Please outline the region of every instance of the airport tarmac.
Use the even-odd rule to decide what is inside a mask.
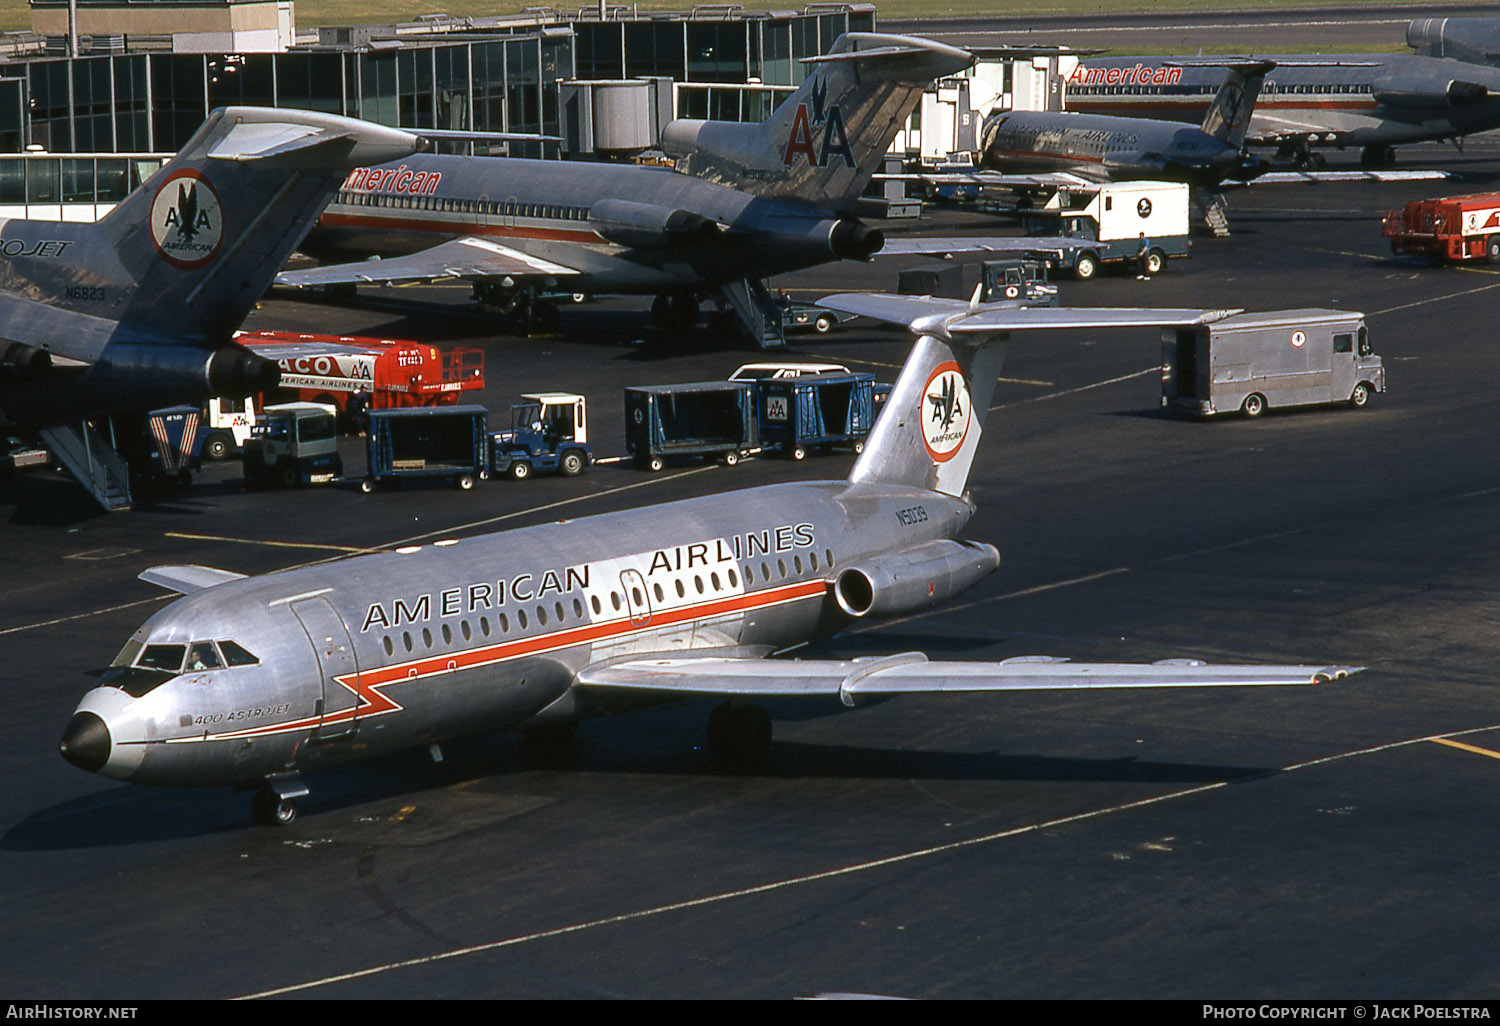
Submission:
[[[9,998],[786,998],[836,992],[931,998],[1495,998],[1500,985],[1493,949],[1500,699],[1493,670],[1500,619],[1500,350],[1494,338],[1500,267],[1430,268],[1391,259],[1379,234],[1379,211],[1418,196],[1497,188],[1500,140],[1402,150],[1402,165],[1463,168],[1462,182],[1255,188],[1231,196],[1232,238],[1195,238],[1193,255],[1147,283],[1120,273],[1061,285],[1064,304],[1360,309],[1391,385],[1365,410],[1338,408],[1201,422],[1159,413],[1157,332],[1072,332],[1015,345],[971,482],[979,510],[967,533],[1002,549],[1000,572],[940,612],[856,627],[815,654],[927,653],[980,660],[1041,653],[1080,658],[1346,663],[1370,667],[1346,682],[1311,688],[905,698],[857,709],[775,706],[776,739],[763,769],[727,774],[701,749],[709,702],[685,702],[582,725],[565,763],[534,763],[506,736],[446,745],[439,765],[424,750],[312,775],[297,823],[280,830],[251,825],[248,793],[146,789],[87,775],[59,758],[56,743],[77,700],[138,624],[168,599],[135,576],[151,564],[198,562],[246,573],[799,477],[842,477],[848,455],[645,471],[602,465],[582,477],[363,494],[352,486],[247,494],[232,467],[211,468],[192,489],[128,514],[100,514],[65,479],[41,472],[0,480],[6,573],[0,595],[0,774],[0,993]],[[701,332],[670,346],[639,344],[645,303],[601,301],[565,311],[562,337],[497,336],[457,290],[395,290],[401,308],[362,310],[269,298],[250,326],[413,337],[486,348],[488,405],[498,418],[521,391],[567,388],[589,396],[597,452],[622,452],[622,386],[720,377],[762,354]],[[834,335],[796,337],[789,354],[894,376],[910,343],[903,333],[857,321]],[[806,297],[851,288],[890,290],[908,259],[823,269],[777,282]],[[941,213],[920,227],[992,229],[975,215]]]

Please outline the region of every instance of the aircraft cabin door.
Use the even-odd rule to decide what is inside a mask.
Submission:
[[[620,577],[621,587],[625,594],[625,600],[633,626],[641,627],[649,624],[653,618],[646,583],[642,574],[636,569],[622,570]]]
[[[320,674],[321,694],[320,722],[315,735],[322,740],[350,735],[357,726],[359,671],[351,639],[343,621],[326,598],[319,596],[300,600],[290,606],[302,625],[313,648]]]

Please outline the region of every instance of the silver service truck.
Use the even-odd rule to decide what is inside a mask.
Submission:
[[[1253,418],[1272,408],[1345,402],[1356,408],[1365,406],[1373,394],[1387,391],[1383,360],[1373,352],[1362,312],[1312,308],[1235,314],[1192,328],[1164,329],[1162,335],[1162,407],[1182,409],[1203,416],[1236,411]]]

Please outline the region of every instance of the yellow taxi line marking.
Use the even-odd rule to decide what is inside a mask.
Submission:
[[[303,543],[190,533],[182,532],[165,532],[164,537],[189,540],[208,541],[256,545],[281,548],[311,549],[351,553],[363,551],[356,547],[307,542]]]
[[[954,841],[818,871],[645,908],[373,966],[240,996],[241,1000],[287,995],[391,972],[524,945],[535,942],[638,921],[816,883],[826,882],[1009,840],[1227,789],[1231,781],[1214,782]],[[1445,736],[1467,735],[1500,729],[1500,723],[1438,735],[1429,735],[1339,753],[1280,768],[1267,777],[1408,747]]]
[[[1161,373],[1161,367],[1155,365],[1140,371],[1074,388],[1032,397],[1007,403],[997,404],[989,407],[989,412],[1012,407],[1057,398],[1087,391],[1131,380],[1148,375],[1156,375]]]
[[[1500,759],[1500,752],[1495,751],[1455,741],[1445,737],[1435,737],[1430,739],[1434,743],[1443,745],[1468,752],[1485,756],[1496,759]]]
[[[715,469],[715,466],[704,466],[672,474],[657,476],[644,481],[586,494],[523,510],[516,511],[466,525],[457,525],[372,547],[343,549],[337,546],[299,546],[304,547],[319,547],[337,550],[340,555],[284,568],[292,569],[342,557],[346,554],[358,554],[371,553],[433,537],[442,537],[460,531],[608,495]],[[58,625],[145,605],[156,604],[174,600],[178,595],[165,593],[160,595],[53,619],[0,629],[0,637]],[[187,538],[208,537],[183,534],[177,536]],[[223,539],[230,542],[238,539]],[[294,543],[279,543],[287,546]]]
[[[1500,288],[1500,282],[1497,282],[1469,289],[1433,297],[1391,307],[1373,312],[1370,316],[1377,316],[1438,302],[1470,295],[1481,292]]]
[[[56,625],[140,606],[167,601],[175,596],[163,594],[161,595],[117,605],[75,614],[50,620],[0,629],[0,636],[8,635]]]

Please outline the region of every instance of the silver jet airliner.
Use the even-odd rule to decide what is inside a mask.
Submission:
[[[663,128],[661,146],[675,167],[432,154],[352,172],[302,247],[330,265],[282,272],[277,283],[294,287],[405,284],[457,279],[470,282],[480,301],[515,314],[527,327],[556,328],[558,295],[654,295],[652,318],[659,326],[685,328],[695,322],[705,297],[733,310],[756,335],[754,306],[768,300],[762,279],[841,259],[866,260],[879,253],[904,255],[1071,247],[1069,240],[993,238],[888,238],[856,215],[861,195],[931,80],[959,73],[975,60],[964,50],[917,37],[858,32],[841,35],[827,54],[811,59],[809,77],[760,124],[676,119]]]
[[[1042,328],[1201,324],[1228,311],[1020,309],[878,294],[827,300],[828,305],[907,323],[919,336],[882,415],[847,480],[777,484],[576,520],[373,554],[255,577],[199,566],[156,566],[140,576],[184,595],[141,625],[71,717],[60,744],[64,758],[85,770],[139,783],[259,788],[252,809],[262,823],[290,823],[307,788],[302,772],[395,749],[504,729],[564,731],[581,718],[686,696],[722,696],[708,723],[708,745],[727,760],[757,759],[770,746],[771,720],[753,699],[792,696],[855,705],[879,695],[1043,689],[1308,684],[1344,676],[1355,668],[1333,665],[1089,664],[1031,658],[998,662],[932,662],[919,652],[845,661],[775,658],[865,618],[909,614],[935,607],[988,577],[1001,563],[996,547],[962,536],[974,509],[965,488],[1009,338]]]

